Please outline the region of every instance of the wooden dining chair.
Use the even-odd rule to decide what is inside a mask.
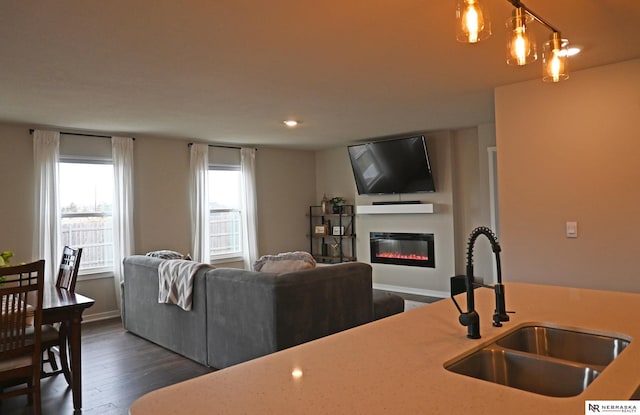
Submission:
[[[44,276],[44,259],[30,264],[7,267],[0,267],[0,400],[26,393],[34,406],[34,414],[41,415],[40,382],[40,376],[42,352],[41,344],[42,311]]]
[[[60,322],[55,325],[48,324],[43,326],[42,331],[42,349],[46,356],[42,360],[41,378],[45,378],[63,373],[68,384],[71,385],[71,373],[69,365],[68,344],[68,322]],[[82,252],[82,248],[72,248],[66,245],[63,251],[56,283],[56,287],[61,290],[66,290],[70,292],[75,292],[75,288]],[[55,349],[57,349],[60,361],[59,367],[55,356]],[[50,365],[51,371],[44,370],[47,362]]]

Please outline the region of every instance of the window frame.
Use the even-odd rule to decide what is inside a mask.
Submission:
[[[221,254],[215,254],[211,253],[212,249],[210,245],[210,254],[209,259],[211,263],[215,264],[235,262],[243,261],[245,245],[243,238],[244,238],[245,216],[242,207],[242,201],[239,200],[239,209],[229,208],[220,208],[222,209],[209,208],[209,226],[211,226],[211,221],[213,213],[226,213],[237,212],[239,215],[239,236],[240,244],[239,251]],[[237,171],[239,175],[240,186],[242,180],[241,165],[208,164],[208,173],[212,171]],[[208,197],[208,205],[213,201],[211,193]],[[210,241],[213,235],[209,235]],[[211,184],[209,184],[209,188],[211,188]],[[209,180],[212,178],[209,175]]]
[[[82,164],[105,165],[109,165],[113,168],[113,162],[110,158],[87,156],[64,156],[60,155],[58,162],[59,166],[63,164]],[[82,268],[82,260],[78,274],[79,279],[85,280],[109,277],[113,277],[113,270],[114,264],[112,261],[111,265],[92,268]],[[113,204],[114,200],[112,198],[112,210],[110,213],[106,212],[96,212],[66,213],[62,212],[62,206],[60,206],[60,242],[61,244],[59,248],[61,253],[65,244],[62,240],[62,222],[63,218],[78,217],[111,217],[113,222]],[[80,245],[73,248],[84,247]],[[112,230],[112,241],[113,239],[113,228]],[[60,181],[58,185],[63,185]]]

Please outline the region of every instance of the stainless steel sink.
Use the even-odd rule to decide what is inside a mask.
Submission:
[[[559,362],[521,353],[506,351],[502,349],[482,349],[446,368],[453,372],[531,392],[554,397],[568,397],[578,395],[599,375],[599,371],[585,366],[560,363]]]
[[[555,397],[566,397],[575,396],[583,392],[598,375],[629,345],[630,341],[619,337],[595,334],[571,329],[555,328],[537,325],[532,325],[519,328],[488,345],[445,366],[448,371],[487,381],[539,394]]]
[[[541,326],[527,326],[517,330],[496,341],[498,345],[506,348],[544,356],[548,356],[589,365],[606,366],[610,363],[629,345],[629,341],[615,337]]]

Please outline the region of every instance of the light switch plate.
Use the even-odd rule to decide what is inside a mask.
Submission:
[[[569,238],[577,238],[578,236],[578,225],[576,221],[567,221],[566,224],[566,236]]]

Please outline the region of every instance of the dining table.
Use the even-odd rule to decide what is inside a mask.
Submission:
[[[53,285],[46,284],[43,294],[42,316],[43,324],[47,324],[62,323],[67,325],[68,331],[68,344],[70,371],[70,375],[74,412],[82,410],[82,378],[81,355],[81,329],[82,315],[84,311],[95,303],[94,299],[63,289],[58,288]]]

